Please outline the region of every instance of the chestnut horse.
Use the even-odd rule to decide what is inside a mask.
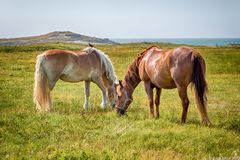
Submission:
[[[85,100],[84,107],[86,111],[89,105],[88,101],[90,93],[90,82],[95,83],[101,89],[102,93],[102,108],[105,108],[107,104],[107,95],[113,106],[114,106],[116,102],[116,93],[114,83],[117,80],[116,77],[113,66],[108,56],[101,51],[95,48],[91,47],[87,47],[82,51],[75,52],[71,51],[57,50],[49,50],[37,56],[36,69],[35,68],[34,95],[33,99],[36,105],[36,109],[39,111],[45,112],[50,110],[51,102],[50,92],[54,87],[57,81],[60,79],[67,82],[74,82],[85,81]]]
[[[187,94],[187,88],[191,82],[195,87],[195,98],[197,103],[197,107],[202,121],[205,124],[211,124],[208,117],[206,105],[207,101],[206,95],[207,85],[205,78],[205,62],[202,56],[195,50],[189,47],[180,47],[165,51],[155,46],[152,46],[139,55],[129,66],[126,74],[124,80],[120,81],[118,86],[116,88],[118,96],[118,100],[116,106],[117,112],[121,115],[125,113],[128,107],[132,101],[132,95],[134,90],[141,81],[145,82],[144,83],[145,90],[148,96],[151,116],[154,117],[154,106],[153,89],[156,88],[155,102],[156,110],[156,118],[159,118],[159,110],[161,90],[164,89],[170,89],[177,88],[179,96],[182,102],[182,109],[183,107],[181,122],[185,123],[188,111],[189,101]]]

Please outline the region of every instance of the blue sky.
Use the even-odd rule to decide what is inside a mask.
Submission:
[[[113,38],[199,38],[240,37],[240,0],[101,0],[41,0],[37,1],[31,0],[0,0],[0,37],[5,38],[44,34],[53,31],[70,31],[91,36]]]

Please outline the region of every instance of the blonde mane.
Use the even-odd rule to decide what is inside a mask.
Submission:
[[[114,82],[118,81],[117,80],[116,74],[115,73],[114,68],[110,59],[105,53],[100,50],[97,49],[93,47],[88,47],[82,50],[85,52],[90,53],[96,52],[98,54],[100,59],[101,65],[105,67],[106,71],[106,76],[111,80]]]

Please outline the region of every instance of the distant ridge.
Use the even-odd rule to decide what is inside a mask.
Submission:
[[[100,38],[92,37],[75,33],[68,31],[54,31],[56,32],[51,32],[47,34],[37,36],[33,36],[16,38],[8,38],[0,39],[0,46],[9,46],[26,45],[40,43],[84,43],[105,44],[116,44],[115,42],[110,40],[107,38]]]

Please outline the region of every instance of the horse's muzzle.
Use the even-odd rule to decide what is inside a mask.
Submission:
[[[125,110],[123,108],[117,107],[117,113],[121,116],[125,114]]]

